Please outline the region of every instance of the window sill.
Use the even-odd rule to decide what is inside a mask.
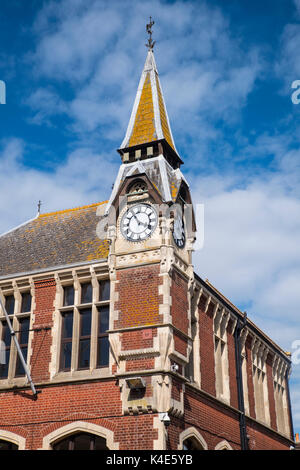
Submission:
[[[92,369],[92,370],[88,369],[69,371],[59,371],[51,378],[50,382],[56,383],[68,381],[68,382],[80,380],[84,380],[95,379],[104,377],[113,376],[110,374],[109,367],[101,367],[103,368]]]
[[[17,377],[6,379],[0,379],[0,390],[3,390],[17,388],[22,387],[29,384],[26,376],[21,376],[23,377]]]

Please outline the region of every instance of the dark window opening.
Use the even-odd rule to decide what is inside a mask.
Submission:
[[[71,369],[72,344],[73,324],[73,311],[67,312],[62,313],[62,324],[61,345],[60,366],[60,370],[67,371]]]
[[[77,433],[57,442],[52,445],[52,450],[109,450],[106,444],[106,440],[102,437],[87,433]]]
[[[8,314],[9,315],[13,315],[14,313],[15,300],[14,295],[9,295],[5,297],[5,308]]]
[[[26,292],[21,294],[22,298],[21,307],[21,313],[29,312],[31,311],[32,297],[30,292]]]
[[[104,307],[98,308],[98,333],[97,356],[97,367],[103,367],[108,366],[109,362],[109,343],[107,330],[109,329],[109,305]]]
[[[74,289],[73,285],[69,285],[71,286],[65,286],[64,289],[64,298],[63,305],[66,306],[74,305]]]
[[[0,378],[5,380],[8,376],[9,360],[10,356],[11,342],[11,335],[10,330],[6,321],[2,321],[1,348],[1,355],[0,374]]]
[[[26,363],[27,361],[28,343],[30,320],[29,318],[23,318],[19,320],[19,328],[18,339],[20,348],[25,361]],[[25,375],[25,371],[21,361],[18,354],[17,358],[15,376],[20,376]]]
[[[99,281],[99,300],[102,301],[109,301],[110,299],[110,282],[109,280],[105,280],[103,281]]]
[[[91,283],[85,283],[81,285],[81,304],[87,303],[91,303],[92,301],[92,292],[93,292]]]
[[[204,450],[203,447],[197,439],[193,437],[187,439],[185,439],[183,443],[183,450]]]
[[[80,369],[84,369],[89,368],[90,362],[90,354],[91,332],[91,327],[92,309],[85,309],[80,311],[80,324],[79,347],[79,355],[78,366]]]
[[[3,450],[18,450],[18,446],[15,444],[11,442],[4,440],[0,440],[0,451]]]

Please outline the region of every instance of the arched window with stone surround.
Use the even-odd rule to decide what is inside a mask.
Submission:
[[[55,450],[109,450],[106,444],[106,440],[104,437],[98,436],[94,434],[83,432],[78,432],[80,433],[75,433],[57,441],[52,444],[52,449]]]
[[[180,435],[179,438],[179,442],[178,449],[183,450],[207,450],[208,448],[207,444],[203,437],[196,428],[192,427],[185,429]]]
[[[224,440],[220,442],[216,445],[215,450],[233,450],[233,449],[229,443],[225,440]]]
[[[114,441],[114,432],[100,425],[93,423],[81,421],[76,421],[56,429],[48,434],[43,439],[43,444],[42,448],[45,450],[119,450],[119,443]]]
[[[19,435],[12,432],[1,429],[0,430],[0,451],[3,450],[23,450],[25,449],[25,445],[26,439],[23,437]]]

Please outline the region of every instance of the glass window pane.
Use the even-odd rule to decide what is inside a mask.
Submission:
[[[86,283],[81,285],[81,303],[91,303],[92,301],[92,284],[90,283]]]
[[[108,450],[108,447],[106,445],[106,439],[103,438],[98,436],[95,436],[95,445],[94,450]]]
[[[25,375],[25,371],[23,367],[22,363],[18,355],[17,357],[17,361],[16,366],[15,377]],[[22,354],[25,361],[26,363],[27,361],[27,347],[20,347]]]
[[[31,306],[32,300],[31,293],[29,292],[25,292],[27,293],[22,293],[22,299],[21,308],[21,312],[30,312],[31,310]]]
[[[104,280],[106,281],[100,281],[99,284],[99,300],[102,301],[108,301],[110,298],[110,281],[108,280]]]
[[[101,437],[87,433],[78,433],[68,437],[52,445],[53,450],[108,450],[105,439]]]
[[[20,348],[24,359],[26,363],[27,361],[27,350],[29,333],[30,319],[28,318],[24,318],[19,320],[19,332],[18,337]],[[17,357],[16,368],[15,372],[15,376],[21,376],[25,374],[25,371],[18,355]]]
[[[10,346],[11,340],[11,335],[10,330],[8,326],[6,321],[2,323],[2,339],[4,342],[6,347]]]
[[[53,450],[69,450],[69,439],[65,439],[55,444],[53,444]]]
[[[12,315],[14,312],[14,310],[15,300],[13,295],[10,295],[5,297],[5,307],[8,314],[8,315]]]
[[[63,370],[70,370],[71,366],[72,347],[72,343],[71,341],[67,341],[69,342],[62,343],[61,349],[62,347],[61,354],[61,367],[59,367]]]
[[[74,305],[74,286],[72,285],[68,286],[65,286],[64,289],[64,301],[63,305],[66,306],[70,305]]]
[[[90,336],[91,332],[91,317],[92,317],[91,313],[92,313],[91,309],[80,310],[80,320],[81,318],[80,325],[80,336]]]
[[[109,306],[105,307],[99,308],[98,313],[99,322],[98,325],[99,329],[99,333],[105,333],[109,328]]]
[[[83,433],[76,436],[75,435],[74,442],[74,450],[90,450],[91,444],[91,440],[94,437],[88,434]]]
[[[28,318],[24,318],[19,320],[19,343],[23,345],[28,343],[29,330],[30,324],[30,319]]]
[[[84,340],[80,340],[79,347],[79,368],[87,368],[89,367],[90,357],[90,339],[86,339]]]
[[[72,338],[73,324],[73,312],[66,312],[62,314],[62,338]]]
[[[4,358],[4,364],[0,364],[0,378],[3,379],[7,378],[8,376],[9,359],[10,355],[10,349],[8,349],[5,351]]]
[[[107,366],[109,363],[109,341],[107,336],[103,337],[98,338],[98,342],[97,361],[97,366],[100,367]]]
[[[9,328],[7,324],[7,322],[2,322],[1,348],[0,365],[0,378],[4,379],[8,377],[8,371],[10,354],[11,336]]]

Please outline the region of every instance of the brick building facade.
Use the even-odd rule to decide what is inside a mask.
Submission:
[[[0,370],[0,449],[237,449],[288,449],[294,443],[288,384],[291,363],[288,355],[212,285],[193,272],[192,255],[196,227],[189,186],[180,170],[182,162],[174,143],[152,49],[150,46],[126,134],[119,151],[122,161],[109,201],[74,209],[42,214],[0,237],[0,295],[28,366],[37,394],[33,395],[19,359],[4,310],[0,311],[0,337],[5,358]]]

